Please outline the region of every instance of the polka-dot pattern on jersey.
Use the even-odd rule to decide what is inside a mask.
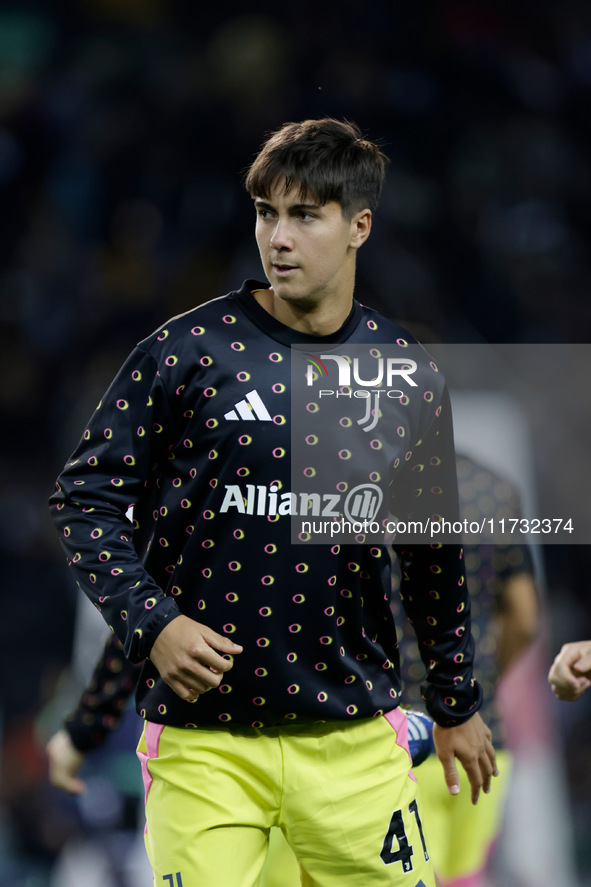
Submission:
[[[137,692],[138,711],[150,720],[184,727],[225,724],[267,725],[371,717],[396,706],[400,689],[395,627],[390,608],[390,554],[384,545],[292,545],[289,518],[297,504],[290,489],[290,345],[303,346],[307,338],[275,321],[250,294],[264,285],[248,281],[239,292],[214,300],[169,321],[135,348],[107,391],[58,481],[51,508],[77,581],[119,636],[131,661],[145,660]],[[442,724],[460,723],[480,704],[479,687],[471,683],[473,647],[469,626],[469,616],[460,547],[417,545],[397,551],[404,566],[408,611],[415,620],[424,611],[431,619],[421,623],[422,644],[429,666],[430,710]],[[147,657],[160,630],[181,612],[245,646],[219,688],[202,695],[195,704],[183,701],[167,687]],[[421,385],[396,417],[403,432],[396,460],[399,476],[434,457],[444,462],[454,459],[448,402],[442,377],[431,368],[425,354]],[[411,341],[400,327],[357,303],[339,333],[319,340],[319,347],[336,342],[373,345]],[[424,484],[423,496],[429,497],[434,482]],[[133,528],[125,513],[133,504]]]

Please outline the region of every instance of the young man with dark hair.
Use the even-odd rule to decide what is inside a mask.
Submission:
[[[280,826],[301,864],[303,883],[325,887],[339,884],[432,886],[434,882],[407,745],[406,715],[400,710],[395,628],[389,607],[391,558],[386,544],[292,542],[291,521],[300,500],[291,489],[291,355],[306,349],[390,345],[405,359],[412,336],[353,299],[357,251],[368,238],[387,159],[353,124],[329,119],[287,125],[269,138],[245,178],[257,212],[256,238],[268,282],[246,281],[241,289],[173,318],[135,348],[102,400],[58,481],[50,506],[79,583],[123,643],[127,658],[143,664],[136,695],[138,712],[147,720],[138,750],[146,786],[146,843],[156,882],[185,887],[249,887],[258,883],[271,827]],[[472,676],[473,647],[460,544],[425,544],[394,544],[403,566],[405,610],[414,623],[428,673],[423,695],[436,723],[435,742],[450,793],[459,791],[456,756],[467,771],[474,803],[497,769],[489,732],[478,715],[482,692]],[[453,466],[454,456],[449,403],[441,374],[423,351],[410,395],[373,410],[397,431],[379,450],[392,474],[392,490],[411,487],[417,500],[408,512],[437,513],[442,490],[442,465]],[[125,515],[133,504],[133,527]]]

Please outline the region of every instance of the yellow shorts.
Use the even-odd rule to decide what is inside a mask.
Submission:
[[[146,792],[146,846],[157,887],[259,887],[272,827],[279,827],[300,863],[302,883],[310,887],[386,887],[434,887],[435,882],[422,828],[422,808],[409,759],[405,714],[399,709],[383,717],[355,722],[259,729],[185,729],[146,723],[138,748]]]
[[[463,768],[458,764],[461,792],[456,796],[451,796],[445,783],[441,764],[436,756],[432,755],[415,771],[421,791],[423,822],[429,838],[429,847],[436,873],[447,887],[466,887],[478,883],[494,843],[500,831],[511,770],[511,754],[502,750],[496,752],[499,771],[499,776],[493,779],[490,793],[486,796],[481,792],[477,806],[471,803],[469,782]]]

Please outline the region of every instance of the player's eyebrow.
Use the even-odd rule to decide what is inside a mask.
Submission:
[[[322,209],[322,205],[313,203],[299,203],[295,204],[291,204],[288,208],[291,213],[303,212],[316,212]],[[276,208],[269,202],[260,198],[255,198],[254,203],[256,208],[270,210],[275,212]]]

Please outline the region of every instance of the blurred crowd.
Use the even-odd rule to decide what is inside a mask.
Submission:
[[[400,322],[423,323],[443,342],[591,343],[591,129],[588,122],[591,93],[591,7],[586,0],[416,0],[409,2],[272,3],[268,2],[202,4],[185,0],[25,0],[0,4],[0,496],[3,618],[0,641],[2,776],[0,799],[0,881],[16,887],[43,887],[67,837],[88,825],[48,788],[39,728],[70,662],[78,601],[46,512],[53,481],[110,378],[132,346],[168,317],[238,286],[246,276],[261,277],[254,243],[252,206],[241,184],[242,173],[268,131],[289,120],[326,116],[352,118],[392,159],[372,237],[359,256],[358,296]],[[591,635],[587,584],[591,563],[587,546],[549,547],[544,556],[546,605],[552,652],[564,641]],[[556,711],[561,721],[571,805],[583,833],[574,837],[581,876],[591,878],[588,831],[591,820],[591,720],[588,699]]]

